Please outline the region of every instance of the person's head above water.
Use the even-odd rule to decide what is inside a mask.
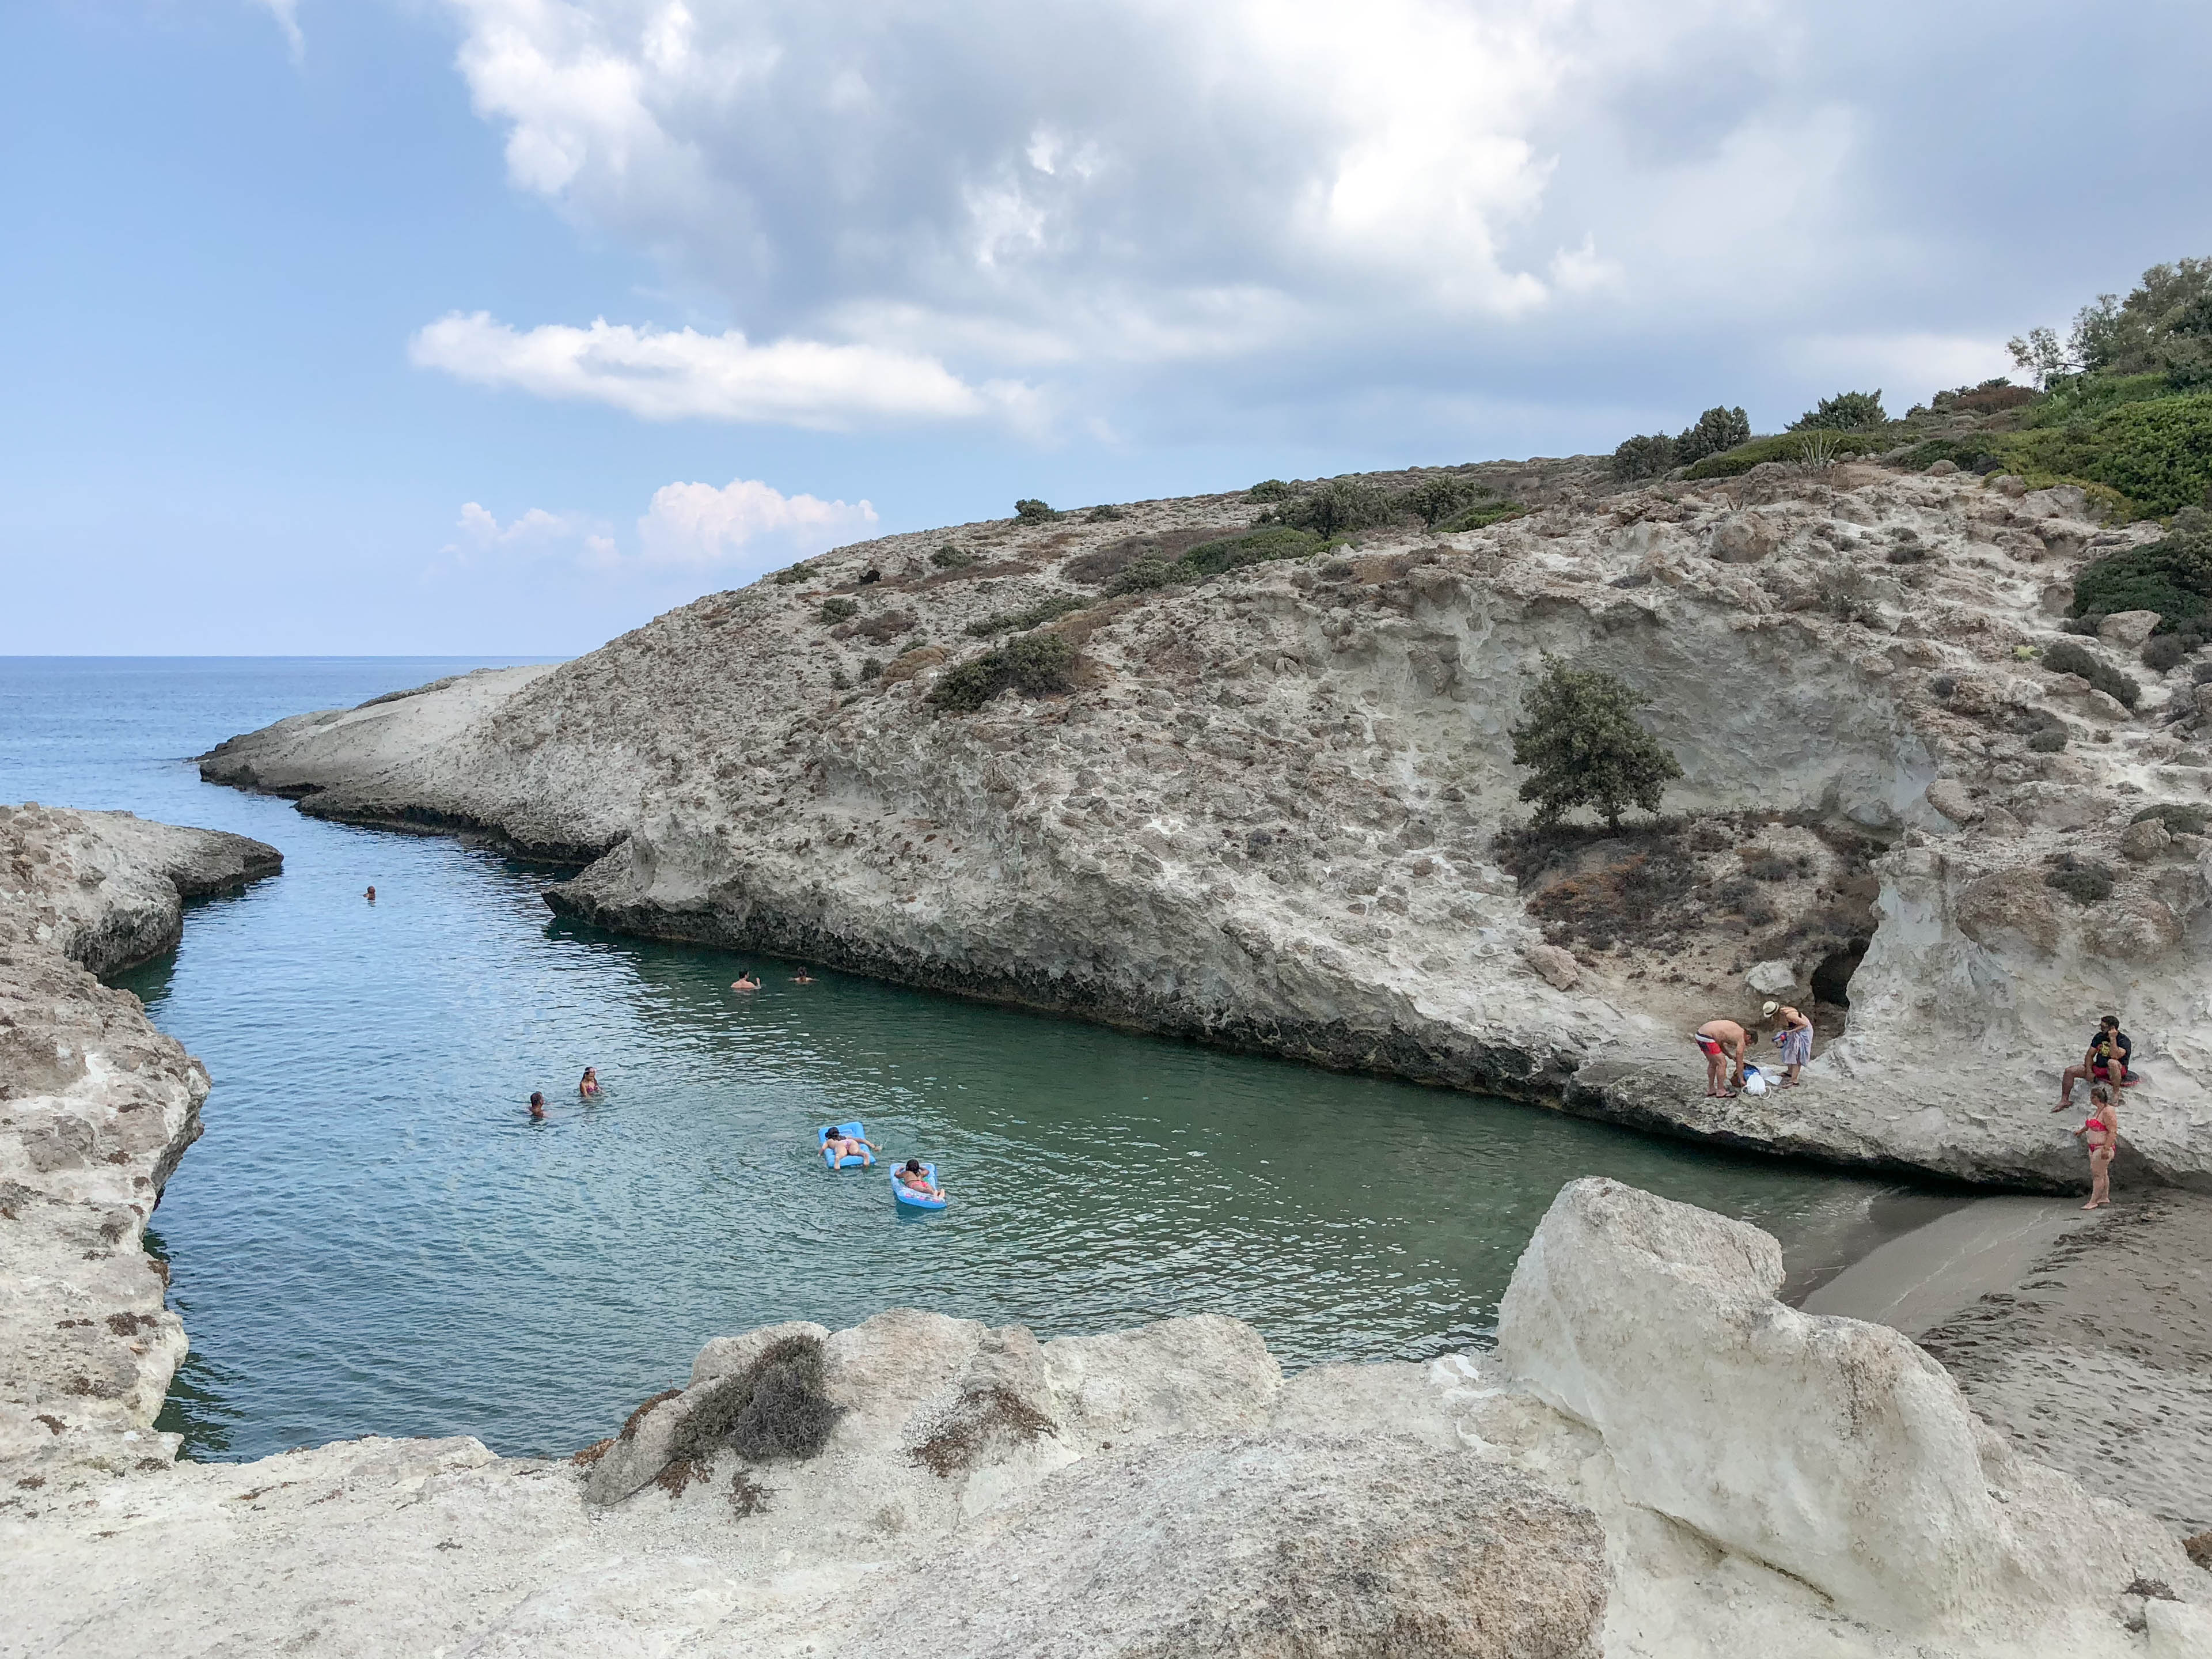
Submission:
[[[530,1111],[533,1116],[543,1116],[545,1110],[543,1092],[533,1091],[530,1097],[529,1102]]]

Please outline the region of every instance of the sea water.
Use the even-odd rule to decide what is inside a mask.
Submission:
[[[286,802],[202,784],[185,757],[289,713],[347,704],[484,663],[441,660],[42,660],[0,658],[0,800],[106,808],[253,835],[285,852],[282,875],[192,908],[176,952],[116,977],[211,1070],[204,1132],[169,1184],[150,1230],[192,1342],[163,1419],[199,1458],[243,1458],[349,1435],[477,1435],[503,1453],[562,1453],[608,1433],[641,1398],[681,1380],[711,1336],[793,1318],[839,1327],[900,1305],[1066,1335],[1209,1311],[1253,1321],[1284,1363],[1426,1356],[1484,1341],[1517,1254],[1563,1181],[1599,1173],[1756,1222],[1794,1245],[1848,1229],[1886,1189],[1798,1165],[1721,1155],[1498,1101],[1157,1040],[942,997],[761,956],[641,942],[556,919],[540,895],[562,874],[450,839],[348,827],[301,816]],[[941,1215],[900,1211],[882,1169],[830,1174],[812,1148],[817,1125],[855,1118],[885,1157],[933,1160],[953,1201]],[[605,1085],[593,1102],[576,1092],[586,1064]],[[742,967],[765,979],[755,995],[729,989]],[[532,1089],[550,1103],[544,1122],[526,1115]]]

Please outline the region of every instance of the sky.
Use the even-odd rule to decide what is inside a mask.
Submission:
[[[568,654],[828,546],[1007,514],[1019,496],[1068,506],[1242,488],[1261,479],[1597,450],[1730,404],[1771,431],[1835,390],[1881,388],[1892,412],[2011,368],[2003,343],[2174,257],[2212,253],[2212,6],[1867,0],[5,0],[0,40],[0,654]]]

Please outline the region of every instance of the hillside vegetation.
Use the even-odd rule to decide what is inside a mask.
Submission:
[[[1615,477],[1625,483],[1668,476],[1698,482],[1742,475],[1755,466],[1867,456],[1920,470],[1943,462],[1980,474],[2011,473],[2034,487],[2079,485],[2116,520],[2164,518],[2193,507],[2212,506],[2212,259],[2188,259],[2153,267],[2125,299],[2107,294],[2081,310],[2065,342],[2046,327],[2011,342],[2014,360],[2033,385],[1999,379],[1941,393],[1896,419],[1887,416],[1879,392],[1844,391],[1824,399],[1780,435],[1752,436],[1746,424],[1736,441],[1717,447],[1711,440],[1742,412],[1712,409],[1678,436],[1639,435],[1624,441],[1613,455]]]

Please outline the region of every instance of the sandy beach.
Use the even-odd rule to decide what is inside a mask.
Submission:
[[[2093,1490],[2154,1512],[2185,1538],[2212,1528],[2212,1197],[2172,1189],[2121,1192],[2111,1210],[2085,1215],[2075,1199],[1996,1198],[1975,1201],[1884,1244],[1806,1298],[1805,1309],[1885,1322],[1914,1338],[1950,1370],[1982,1417],[2028,1455],[2070,1473]]]

